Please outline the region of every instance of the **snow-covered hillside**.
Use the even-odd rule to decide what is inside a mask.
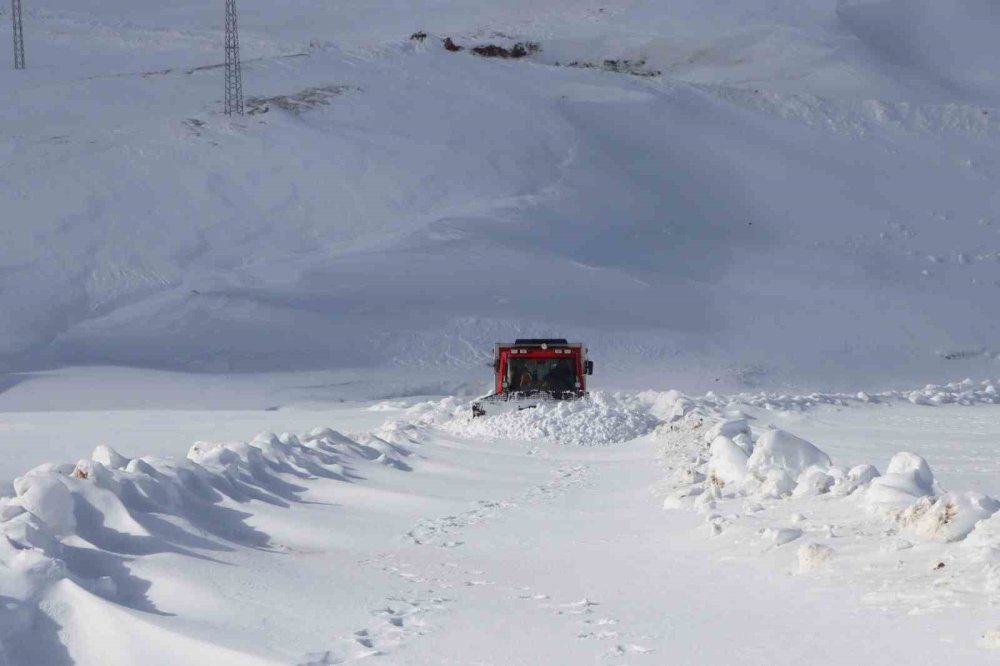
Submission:
[[[859,2],[699,2],[605,1],[240,3],[245,86],[252,114],[232,122],[221,115],[221,7],[189,2],[123,4],[114,0],[25,2],[29,70],[0,72],[0,370],[110,364],[201,372],[330,370],[317,384],[351,383],[350,396],[440,392],[484,380],[482,363],[493,341],[527,333],[561,334],[588,341],[605,386],[882,388],[989,373],[998,351],[996,299],[1000,294],[1000,221],[997,217],[1000,94],[997,10],[989,0]],[[462,46],[536,41],[541,51],[516,61],[445,51],[446,35]]]

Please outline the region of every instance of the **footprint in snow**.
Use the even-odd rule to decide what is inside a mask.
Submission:
[[[372,639],[370,638],[368,630],[363,629],[355,632],[354,635],[354,639],[357,643],[363,647],[370,649],[374,647]]]
[[[636,644],[618,644],[604,653],[607,656],[623,656],[629,654],[647,654],[653,651],[652,650]]]
[[[599,630],[597,631],[588,631],[580,632],[577,636],[578,639],[591,639],[604,640],[617,639],[622,636],[619,632],[612,630]]]
[[[296,662],[295,666],[332,666],[338,664],[343,664],[342,660],[334,656],[332,652],[326,650],[325,652],[309,654],[305,656],[305,661],[300,662]]]
[[[565,608],[582,608],[599,605],[599,603],[588,599],[584,598],[578,601],[565,604],[561,604],[560,607]]]
[[[589,614],[593,613],[592,607],[599,605],[597,602],[584,598],[579,601],[558,605],[556,612],[557,616],[565,614],[574,615]]]
[[[343,646],[336,651],[331,650],[307,654],[302,661],[295,662],[293,666],[333,666],[368,658],[383,655],[383,652],[375,648],[372,640],[368,635],[366,630],[360,630],[350,637],[345,637],[337,642]]]

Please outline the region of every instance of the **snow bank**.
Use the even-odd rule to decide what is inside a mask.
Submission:
[[[749,436],[751,432],[748,420],[744,418],[739,419],[731,419],[722,421],[711,427],[706,432],[704,438],[706,442],[711,442],[720,436],[733,439],[741,435]]]
[[[649,406],[650,413],[664,421],[670,423],[675,422],[694,412],[697,407],[696,401],[675,390],[670,390],[665,392],[649,391],[641,392],[637,397]]]
[[[466,407],[439,425],[445,430],[460,436],[475,439],[527,441],[550,440],[569,445],[590,446],[613,444],[632,440],[651,432],[663,422],[651,413],[647,403],[635,396],[612,395],[594,392],[588,399],[541,404],[536,408],[508,412],[472,419]]]
[[[991,522],[984,522],[979,529],[976,525],[995,514],[1000,506],[996,499],[976,492],[942,493],[926,460],[914,453],[900,452],[893,456],[883,476],[874,466],[862,464],[848,470],[834,465],[827,454],[809,442],[782,430],[768,430],[753,442],[745,421],[723,420],[705,431],[702,439],[712,438],[707,457],[697,455],[694,462],[680,466],[675,477],[683,486],[664,502],[670,508],[683,505],[686,498],[695,509],[714,510],[719,499],[746,497],[758,500],[799,499],[828,495],[839,498],[856,497],[869,511],[886,517],[908,535],[924,541],[952,542],[961,540],[974,531],[979,549],[1000,547],[1000,529]],[[746,438],[750,452],[721,432]]]
[[[884,476],[874,479],[869,486],[866,497],[869,507],[874,509],[887,508],[900,508],[912,504],[916,499],[932,495],[935,490],[934,476],[927,463],[921,456],[907,452],[900,452],[892,458]]]
[[[720,487],[737,485],[740,493],[769,498],[781,498],[791,494],[812,495],[825,493],[847,475],[832,467],[829,457],[810,443],[786,432],[778,430],[768,431],[753,443],[746,421],[726,421],[709,429],[706,437],[718,432],[728,432],[741,439],[739,443],[723,435],[715,436],[709,448],[707,471],[713,483]]]
[[[709,536],[734,549],[751,549],[754,554],[767,553],[800,574],[827,569],[836,553],[836,570],[847,579],[857,579],[868,592],[867,597],[882,605],[899,604],[903,613],[951,604],[956,588],[971,596],[980,593],[984,604],[1000,589],[1000,501],[979,492],[944,492],[926,459],[906,450],[893,455],[883,475],[870,463],[848,468],[836,466],[824,450],[783,430],[764,430],[756,439],[746,418],[732,418],[740,410],[731,403],[713,396],[697,404],[692,415],[659,432],[667,466],[672,468],[663,505],[665,509],[688,509],[704,513]],[[872,555],[899,559],[891,575],[873,574]],[[947,571],[931,585],[927,585],[928,561],[933,572]],[[788,556],[787,544],[798,543],[795,561]],[[903,557],[898,553],[911,549],[920,557]]]
[[[105,445],[96,448],[91,458],[72,464],[45,464],[14,480],[15,497],[0,498],[0,592],[6,603],[0,614],[0,664],[6,663],[4,649],[31,639],[27,631],[43,611],[39,600],[56,596],[69,611],[95,597],[103,599],[101,613],[115,612],[116,603],[129,604],[130,599],[118,599],[120,589],[127,588],[128,571],[117,564],[122,553],[186,552],[185,545],[206,538],[256,547],[269,546],[269,537],[245,522],[250,513],[219,508],[221,503],[261,501],[278,506],[289,506],[304,488],[293,482],[298,479],[325,478],[336,480],[356,479],[355,465],[365,462],[409,469],[404,461],[410,450],[371,433],[350,438],[330,429],[319,429],[304,435],[262,433],[248,442],[196,442],[184,459],[145,457],[130,460]]]
[[[827,468],[831,466],[830,458],[823,452],[808,442],[782,430],[772,430],[762,435],[756,443],[753,454],[748,458],[747,465],[748,469],[759,476],[765,476],[772,471],[782,471],[797,476],[810,467]]]
[[[708,465],[708,470],[712,479],[723,484],[737,484],[743,482],[748,474],[747,464],[748,454],[728,437],[719,435],[712,442],[710,449],[710,457]]]
[[[962,493],[946,493],[936,498],[922,497],[902,511],[898,518],[899,523],[910,533],[924,540],[947,542],[959,541],[973,531],[979,521],[989,518],[1000,508],[1000,501],[980,493],[971,491]]]
[[[969,552],[972,559],[978,561],[995,563],[1000,562],[1000,514],[994,513],[991,517],[978,521],[961,545]],[[997,591],[1000,591],[1000,579],[998,579]]]

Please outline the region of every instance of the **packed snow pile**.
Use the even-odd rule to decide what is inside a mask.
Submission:
[[[934,475],[926,461],[921,457],[909,452],[896,453],[891,460],[884,476],[872,480],[865,497],[871,507],[905,508],[918,499],[933,495],[936,488]]]
[[[512,440],[521,441],[550,440],[569,445],[584,446],[596,446],[626,442],[651,433],[662,421],[653,415],[643,401],[634,396],[598,392],[580,400],[543,403],[534,408],[511,411],[474,419],[466,410],[441,424],[444,430],[463,437],[496,440]]]
[[[978,528],[979,523],[995,514],[1000,507],[1000,502],[993,498],[978,492],[968,491],[961,493],[946,493],[936,497],[922,497],[901,512],[897,520],[908,532],[923,540],[950,542],[961,540]],[[996,541],[996,546],[1000,546],[1000,541]]]
[[[661,431],[665,458],[673,473],[664,502],[665,509],[689,508],[706,514],[705,523],[710,537],[730,540],[734,548],[746,543],[776,554],[793,572],[810,573],[834,567],[848,577],[864,578],[869,559],[912,550],[921,555],[901,559],[893,569],[892,580],[879,580],[879,603],[913,603],[914,597],[903,591],[925,575],[929,566],[933,571],[948,569],[950,580],[927,590],[928,605],[939,607],[955,581],[965,589],[975,589],[985,603],[992,590],[999,589],[1000,543],[999,500],[979,492],[948,492],[940,487],[928,462],[916,453],[900,452],[891,457],[883,475],[870,463],[847,468],[836,464],[822,449],[780,428],[759,430],[734,411],[732,403],[695,401],[688,415]],[[781,547],[792,542],[803,542],[794,559]]]
[[[255,501],[286,507],[305,489],[294,480],[322,478],[341,481],[359,478],[355,467],[364,462],[406,469],[407,448],[371,434],[350,438],[326,427],[303,435],[262,433],[248,442],[197,442],[184,459],[149,457],[128,459],[107,446],[99,446],[90,457],[75,464],[47,464],[34,468],[14,481],[15,496],[0,498],[0,585],[6,606],[0,611],[0,665],[19,652],[19,642],[31,639],[26,630],[38,621],[41,601],[75,607],[84,598],[132,607],[140,601],[125,569],[114,565],[123,553],[183,553],[191,543],[239,544],[256,548],[270,547],[269,536],[245,522],[250,514],[225,507]]]
[[[791,495],[814,495],[830,491],[838,484],[848,482],[849,476],[846,470],[833,467],[829,457],[815,446],[785,431],[771,430],[754,440],[747,429],[738,432],[731,438],[716,432],[724,431],[733,432],[736,427],[745,427],[745,421],[729,421],[709,429],[703,438],[708,445],[708,459],[683,471],[688,477],[705,476],[704,485],[695,484],[684,491],[690,496],[702,496],[709,505],[714,498],[734,495],[764,497],[777,499]]]
[[[791,500],[828,495],[837,498],[849,498],[870,514],[890,518],[897,527],[923,539],[949,542],[962,539],[973,530],[979,520],[988,518],[1000,508],[1000,502],[980,493],[944,493],[925,459],[913,453],[900,451],[891,459],[883,476],[873,465],[864,464],[848,469],[834,464],[827,454],[812,444],[783,430],[773,429],[754,437],[743,419],[720,422],[704,432],[690,462],[681,465],[675,475],[681,483],[681,488],[666,500],[665,507],[674,508],[687,502],[701,510],[715,510],[719,502],[740,498],[759,500]]]

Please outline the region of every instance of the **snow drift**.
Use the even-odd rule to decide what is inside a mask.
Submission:
[[[863,590],[874,584],[879,591],[867,593],[876,604],[899,604],[905,612],[947,606],[956,586],[985,605],[997,584],[997,566],[1000,561],[1000,501],[980,492],[943,490],[926,459],[912,452],[900,452],[892,456],[881,475],[874,465],[861,464],[848,469],[836,464],[826,453],[808,441],[781,430],[754,427],[741,410],[744,398],[713,395],[700,399],[671,394],[643,396],[661,412],[670,412],[670,405],[684,399],[686,415],[654,435],[664,443],[664,460],[673,470],[663,502],[664,509],[690,509],[703,513],[708,535],[735,548],[769,552],[796,573],[824,576],[834,569],[844,579],[858,581]],[[760,402],[790,412],[823,404],[867,403],[873,398],[832,398],[816,394],[808,397],[774,396]],[[952,385],[966,404],[993,399],[992,381],[977,390],[969,381]],[[887,553],[899,558],[892,575],[864,573],[880,570],[875,563]],[[928,571],[950,571],[948,579],[918,593]],[[880,394],[879,401],[909,401],[910,391]],[[783,553],[789,543],[799,543],[795,559]],[[941,394],[940,387],[929,387],[923,393]]]
[[[128,609],[147,610],[143,585],[120,564],[124,556],[150,556],[168,552],[195,555],[187,549],[195,544],[224,550],[227,543],[270,549],[269,536],[247,523],[248,513],[233,508],[256,501],[286,508],[299,500],[302,480],[320,478],[345,481],[357,479],[356,467],[362,462],[406,469],[407,448],[370,434],[352,439],[328,428],[301,435],[262,433],[249,442],[197,442],[184,459],[146,457],[129,460],[108,447],[98,447],[91,458],[72,464],[45,464],[30,471],[15,480],[16,496],[0,499],[0,585],[6,605],[0,612],[0,663],[48,663],[45,651],[57,646],[43,635],[56,608],[72,659],[76,651],[85,662],[100,654],[102,664],[132,664],[144,641],[171,642],[175,649],[153,651],[148,658],[165,666],[175,654],[194,654],[217,665],[272,664],[230,648],[180,635],[168,635]]]

